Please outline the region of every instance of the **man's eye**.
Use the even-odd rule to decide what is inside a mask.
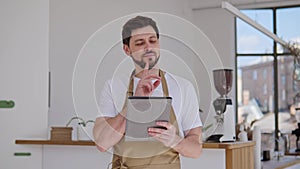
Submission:
[[[145,43],[137,43],[134,45],[139,46],[140,46],[144,44]]]
[[[150,43],[156,43],[158,41],[156,40],[151,40]]]

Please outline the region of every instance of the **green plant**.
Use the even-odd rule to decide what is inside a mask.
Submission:
[[[207,126],[202,128],[202,131],[205,132],[211,127],[214,125],[212,124],[211,124],[207,125]]]
[[[94,123],[94,120],[89,120],[85,121],[83,118],[77,116],[73,117],[68,121],[68,123],[66,125],[67,128],[73,120],[77,119],[79,121],[78,124],[84,127],[87,127],[85,126],[89,123]]]
[[[85,126],[89,123],[94,123],[94,121],[92,120],[86,120],[88,121],[83,122],[85,121],[79,123],[77,124],[84,126],[82,127],[87,127]]]
[[[286,47],[290,52],[292,55],[298,59],[299,59],[300,55],[300,44],[297,42],[289,42]]]

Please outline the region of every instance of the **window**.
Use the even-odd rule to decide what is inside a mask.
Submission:
[[[283,75],[281,77],[281,85],[285,85],[286,83],[286,77],[287,76]]]
[[[257,80],[257,71],[255,69],[253,72],[253,80]]]
[[[286,94],[285,90],[282,90],[282,101],[285,101],[286,99]]]
[[[263,79],[267,79],[267,69],[265,67],[263,70]]]
[[[267,84],[264,84],[263,87],[263,94],[266,95],[267,93]]]
[[[246,23],[239,20],[238,19],[237,26],[237,45],[237,51],[239,54],[246,53],[271,53],[273,48],[273,41],[269,38],[257,30]],[[248,16],[266,28],[271,31],[273,30],[272,15],[272,10],[244,10],[243,12]]]
[[[237,116],[238,122],[247,121],[249,124],[254,121],[253,126],[257,125],[261,127],[263,133],[269,133],[262,136],[262,150],[268,149],[278,151],[283,151],[282,147],[276,143],[274,137],[279,137],[275,133],[281,131],[291,132],[297,127],[297,123],[294,118],[293,113],[293,99],[296,93],[300,93],[300,85],[293,81],[294,58],[283,47],[248,24],[237,18],[236,21],[236,68],[238,77],[237,86],[240,90],[237,93],[237,99],[242,101],[237,108]],[[243,13],[257,22],[286,41],[295,41],[300,42],[300,22],[298,22],[300,14],[300,7],[282,7],[280,8],[246,10],[242,10]],[[255,107],[257,111],[243,111],[246,106],[250,106]],[[291,147],[295,149],[295,137],[290,135],[291,141]],[[248,102],[244,102],[243,98],[246,91],[248,94]]]

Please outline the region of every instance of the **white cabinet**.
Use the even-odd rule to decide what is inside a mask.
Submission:
[[[103,169],[107,168],[111,161],[112,157],[112,152],[110,151],[103,153],[99,152],[96,148],[94,142],[90,141],[67,141],[63,142],[59,141],[43,140],[18,140],[17,143],[22,144],[38,145],[39,144],[44,145],[43,158],[43,169],[50,169],[55,168],[66,169],[70,168],[74,169],[89,168],[96,168]],[[225,169],[254,169],[254,148],[255,142],[251,141],[246,142],[218,143],[203,143],[203,151],[201,157],[196,159],[189,158],[181,156],[181,168],[193,168],[198,167],[202,168]]]
[[[52,169],[56,168],[63,169],[80,169],[84,168],[99,169],[107,169],[108,165],[111,161],[112,157],[112,153],[108,152],[103,153],[97,150],[95,146],[89,147],[91,146],[74,146],[44,145],[44,152],[43,169]],[[196,159],[181,157],[181,169],[201,168],[226,169],[225,149],[203,149],[203,154],[202,152],[201,158]]]
[[[197,168],[202,168],[221,169],[226,169],[226,156],[225,149],[204,149],[203,148],[201,157],[197,159],[188,158],[184,157],[181,158],[181,163],[182,169]]]
[[[98,150],[97,150],[95,146],[63,146],[45,145],[44,148],[44,152],[43,169],[81,169],[85,168],[90,169],[107,169],[107,165],[111,162],[112,157],[111,153],[107,152],[103,153]]]
[[[16,145],[14,141],[19,138],[34,138],[47,139],[48,91],[48,57],[49,11],[49,0],[30,0],[26,1],[20,0],[12,0],[10,1],[1,1],[0,10],[0,21],[1,21],[0,36],[0,100],[13,100],[16,105],[12,108],[0,108],[0,119],[1,117],[0,130],[1,135],[0,144],[0,169],[17,169],[21,168],[42,169],[42,145]]]
[[[99,151],[93,145],[92,147],[88,146],[66,146],[48,145],[44,145],[44,152],[43,169],[52,169],[56,168],[63,169],[80,169],[84,168],[99,169],[107,169],[108,164],[110,163],[112,158],[112,154],[108,152],[103,153]],[[181,157],[181,169],[200,168],[226,169],[226,157],[225,149],[203,149],[203,152],[200,158],[196,159]]]

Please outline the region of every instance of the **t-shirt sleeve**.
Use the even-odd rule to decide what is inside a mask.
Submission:
[[[115,117],[117,114],[117,110],[114,103],[112,94],[111,85],[112,81],[110,80],[106,82],[105,82],[104,86],[100,94],[99,101],[98,100],[99,109],[97,109],[101,112],[99,112],[97,117]]]
[[[200,118],[199,111],[199,105],[196,93],[194,88],[192,84],[189,81],[183,88],[182,99],[183,97],[182,112],[182,123],[183,131],[189,130],[194,128],[202,126],[202,122]]]

